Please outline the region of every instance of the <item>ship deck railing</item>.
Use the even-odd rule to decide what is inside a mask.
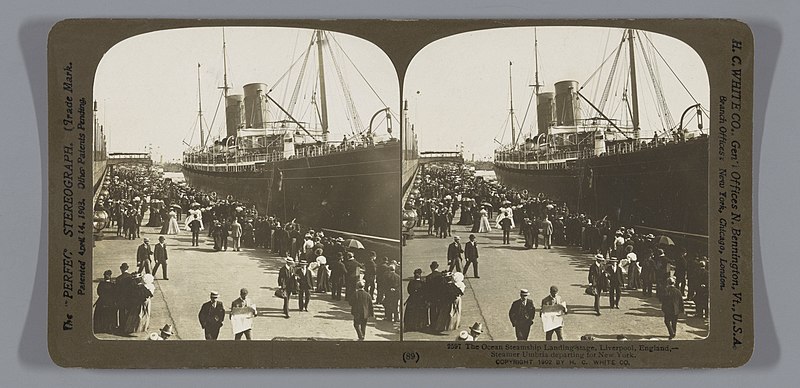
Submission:
[[[508,167],[527,169],[554,169],[573,168],[577,167],[576,160],[583,159],[588,159],[598,157],[592,148],[579,151],[552,152],[548,153],[532,151],[517,150],[496,152],[495,157],[495,164],[504,165]],[[632,141],[620,142],[616,144],[607,145],[606,151],[598,156],[620,155],[632,153],[644,150],[665,147],[669,147],[680,143],[675,141],[666,141],[666,139],[647,141],[636,142]],[[702,138],[702,136],[690,139],[683,142],[684,143],[692,142]]]
[[[184,166],[199,170],[213,172],[263,172],[262,165],[288,159],[298,159],[315,157],[373,147],[381,147],[396,140],[391,140],[373,144],[352,142],[335,146],[329,144],[308,146],[296,149],[293,155],[287,158],[283,151],[263,152],[241,152],[233,155],[220,152],[214,153],[200,151],[196,152],[188,152],[184,154]]]

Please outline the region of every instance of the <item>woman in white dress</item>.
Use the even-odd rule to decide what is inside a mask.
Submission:
[[[170,235],[177,235],[179,232],[179,227],[177,219],[177,213],[173,210],[172,210],[168,213],[169,215],[167,234]]]
[[[314,252],[316,256],[316,261],[318,268],[316,281],[317,283],[315,291],[319,293],[328,293],[331,289],[329,280],[330,274],[327,264],[327,258],[323,254],[323,250],[318,248]]]
[[[480,226],[478,232],[481,233],[486,233],[491,232],[491,228],[490,223],[488,219],[488,212],[485,207],[480,211]]]
[[[628,289],[638,289],[640,286],[640,274],[641,268],[637,256],[633,251],[633,245],[627,245],[625,249],[626,253],[626,258],[629,262],[628,273]]]

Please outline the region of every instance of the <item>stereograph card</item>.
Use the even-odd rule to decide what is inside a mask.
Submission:
[[[745,24],[732,20],[670,19],[608,20],[255,20],[71,19],[55,24],[48,39],[49,167],[49,274],[48,339],[51,358],[63,367],[116,368],[687,368],[734,367],[747,363],[753,350],[752,221],[753,36]]]

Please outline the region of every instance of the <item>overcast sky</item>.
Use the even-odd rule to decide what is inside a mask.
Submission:
[[[139,35],[122,41],[109,50],[98,65],[93,93],[99,105],[99,119],[106,131],[109,152],[145,152],[151,144],[155,159],[163,154],[165,161],[180,158],[186,144],[199,145],[197,121],[198,99],[197,64],[201,64],[201,90],[205,122],[211,125],[220,98],[223,79],[222,27],[165,30]],[[266,83],[271,88],[308,46],[313,30],[300,29],[256,27],[229,27],[225,29],[228,57],[228,79],[233,88],[229,94],[242,94],[242,85],[254,82]],[[386,55],[371,43],[349,35],[335,34],[335,38],[384,102],[396,113],[399,109],[399,86],[394,68]],[[367,126],[371,115],[385,106],[369,88],[347,58],[337,50],[337,60],[349,87],[362,122]],[[339,139],[351,129],[346,118],[344,100],[337,74],[333,66],[326,66],[326,83],[328,87],[331,139]],[[316,55],[310,58],[307,73],[311,75],[299,98],[296,115],[299,120],[311,121],[313,116],[310,103],[316,67]],[[285,106],[288,104],[300,67],[299,63],[293,70],[289,82],[283,80],[270,95]],[[223,101],[212,128],[214,134],[224,133],[225,114]],[[271,112],[278,112],[273,106]]]
[[[509,107],[509,60],[512,64],[514,107],[518,122],[522,121],[533,90],[528,85],[534,84],[534,28],[506,28],[466,33],[445,38],[428,45],[415,56],[409,68],[403,91],[410,104],[410,115],[415,125],[421,151],[455,150],[457,144],[463,141],[466,157],[491,157],[499,141],[506,144],[511,141],[510,126],[507,122]],[[538,27],[537,31],[539,52],[539,79],[543,91],[554,91],[553,84],[561,80],[577,80],[582,88],[591,75],[619,44],[624,30],[592,27]],[[694,96],[705,108],[709,107],[709,84],[704,65],[699,56],[687,45],[671,37],[649,33],[648,37]],[[665,98],[676,124],[685,109],[695,103],[671,73],[668,67],[659,59],[655,69],[660,76]],[[647,136],[648,128],[661,126],[650,86],[643,85],[648,75],[647,64],[638,56],[637,65],[642,136]],[[607,62],[601,75],[593,77],[581,93],[596,103],[606,82],[613,58]],[[612,91],[606,114],[613,117],[621,117],[621,92],[625,81],[618,81]],[[525,135],[535,130],[535,100],[523,128]],[[626,57],[619,60],[618,74],[629,67]],[[586,104],[583,117],[595,116]]]

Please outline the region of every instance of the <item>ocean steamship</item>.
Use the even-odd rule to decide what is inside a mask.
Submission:
[[[348,133],[340,140],[332,141],[329,129],[324,54],[329,51],[339,80],[345,82],[332,51],[334,46],[341,48],[329,32],[315,31],[307,48],[294,93],[286,106],[274,100],[266,83],[244,84],[243,94],[228,94],[227,62],[225,66],[225,96],[226,136],[212,144],[205,144],[202,118],[200,122],[201,145],[183,152],[183,174],[190,185],[214,193],[219,197],[231,196],[255,204],[261,214],[275,215],[284,220],[296,219],[301,224],[346,232],[372,235],[390,239],[399,239],[400,223],[398,208],[401,186],[401,157],[403,145],[392,133],[393,116],[390,108],[385,107],[372,114],[367,126],[362,124],[347,86],[342,84],[349,117],[359,126]],[[312,104],[317,120],[316,126],[296,119],[291,113],[297,101],[300,82],[312,53],[317,59],[316,83]],[[202,116],[202,102],[199,111]]]
[[[614,58],[611,74],[599,103],[595,104],[584,96],[577,81],[567,80],[554,83],[555,92],[539,92],[538,63],[534,88],[537,118],[537,133],[523,142],[516,143],[517,132],[514,127],[512,98],[512,143],[495,151],[494,169],[500,183],[535,193],[542,192],[552,198],[566,202],[571,208],[600,218],[606,216],[618,225],[638,226],[658,231],[667,231],[702,238],[708,234],[707,218],[708,206],[708,134],[703,129],[703,117],[708,115],[700,103],[685,108],[678,124],[672,119],[655,68],[655,48],[647,48],[652,57],[645,56],[645,67],[654,79],[655,108],[663,119],[663,128],[652,131],[653,138],[641,137],[635,48],[652,42],[647,36],[635,30],[625,30],[616,50],[609,58]],[[622,54],[628,48],[628,71],[627,90],[622,93],[624,110],[630,120],[612,119],[603,113],[615,70],[625,59]],[[687,128],[691,118],[698,125],[692,129]],[[589,117],[583,117],[585,111],[592,112]]]

